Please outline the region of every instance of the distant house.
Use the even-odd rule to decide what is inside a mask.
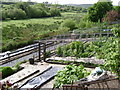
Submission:
[[[118,3],[118,6],[120,6],[120,0]]]

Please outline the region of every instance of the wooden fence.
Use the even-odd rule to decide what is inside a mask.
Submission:
[[[39,55],[36,57],[34,58],[39,59],[39,61],[43,61],[41,60],[45,61],[46,57],[45,54],[46,56],[46,49],[60,43],[69,43],[73,41],[90,41],[98,39],[95,37],[101,36],[99,37],[104,36],[109,36],[107,37],[114,35],[111,33],[95,33],[93,34],[73,34],[63,35],[59,35],[48,38],[41,40],[37,40],[36,39],[35,44],[27,46],[23,48],[17,50],[10,53],[8,53],[8,56],[1,58],[0,59],[0,65],[10,62],[19,58],[33,53],[39,51]],[[52,54],[50,55],[54,55],[54,50],[51,50]]]
[[[10,53],[9,53],[7,57],[2,57],[4,58],[0,59],[0,65],[7,63],[22,57],[33,53],[36,52],[38,52],[40,49],[39,58],[41,58],[41,60],[40,61],[44,59],[45,61],[45,54],[46,50],[45,52],[46,48],[48,48],[56,44],[57,44],[59,43],[51,42],[45,42],[47,43],[42,43],[38,44],[40,43],[35,43],[35,44],[28,47],[23,48]],[[37,57],[34,58],[38,59],[38,55]]]

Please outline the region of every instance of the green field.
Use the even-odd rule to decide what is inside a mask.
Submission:
[[[54,24],[54,22],[58,21],[62,22],[60,21],[63,21],[63,19],[56,19],[52,17],[53,18],[42,18],[32,19],[18,20],[17,20],[3,21],[2,24],[3,27],[7,25],[16,24],[17,26],[25,24],[43,24],[47,25]]]
[[[81,17],[87,13],[81,13],[69,12],[65,12],[60,14],[63,16],[59,17],[55,17],[43,18],[27,19],[21,20],[13,20],[7,21],[3,21],[2,24],[3,27],[7,25],[14,24],[16,24],[18,26],[24,24],[46,24],[47,25],[54,24],[54,22],[58,22],[56,21],[60,22],[66,19],[74,18]]]

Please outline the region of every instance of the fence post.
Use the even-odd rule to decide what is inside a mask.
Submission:
[[[120,87],[120,79],[118,79],[118,90]]]
[[[44,41],[43,48],[43,60],[45,63],[46,59],[46,43]]]
[[[11,52],[7,53],[8,57],[8,63],[10,60],[10,53]]]
[[[2,71],[0,71],[0,80],[2,80]]]
[[[41,63],[41,42],[39,42],[39,60]]]

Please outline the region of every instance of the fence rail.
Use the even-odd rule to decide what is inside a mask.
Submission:
[[[94,33],[94,34],[76,34],[62,35],[53,36],[53,37],[49,39],[44,39],[39,41],[41,42],[40,46],[39,43],[37,43],[21,48],[16,50],[9,53],[3,57],[0,58],[0,65],[1,65],[14,60],[18,58],[22,57],[26,55],[28,55],[35,52],[39,51],[39,47],[41,50],[41,51],[48,48],[56,45],[60,43],[69,43],[73,41],[90,41],[98,39],[96,38],[97,34],[99,36],[105,36],[103,35],[107,36],[111,36],[114,34],[110,33]],[[41,53],[40,51],[39,55],[43,56],[41,55],[45,53],[46,52]],[[40,40],[36,40],[35,42],[38,41]],[[90,35],[91,35],[93,36],[91,37]],[[45,47],[44,45],[45,43]],[[54,55],[53,53],[52,55]]]
[[[0,65],[10,62],[14,60],[23,56],[25,56],[38,51],[39,46],[38,43],[34,43],[36,44],[30,45],[25,47],[12,52],[7,54],[6,57],[1,57],[0,60]],[[52,42],[47,42],[46,44],[46,48],[48,48],[54,45],[56,45]],[[44,47],[42,43],[41,45],[41,49],[45,48]],[[57,43],[56,42],[56,44],[57,44]],[[41,54],[42,54],[42,53],[41,52]]]

